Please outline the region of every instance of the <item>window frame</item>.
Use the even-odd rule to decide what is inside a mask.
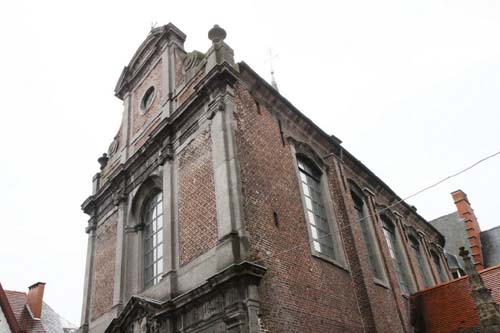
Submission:
[[[294,160],[294,166],[297,178],[301,202],[305,221],[307,225],[307,230],[311,254],[315,257],[325,260],[343,269],[347,270],[347,267],[344,249],[339,231],[340,230],[335,216],[332,199],[330,193],[326,168],[323,166],[319,166],[314,159],[301,152],[297,152],[294,146],[292,144],[292,148]],[[334,258],[318,251],[314,248],[314,240],[311,229],[311,224],[307,212],[308,210],[305,199],[305,194],[303,188],[301,176],[301,171],[299,168],[299,161],[300,161],[313,168],[319,172],[319,187],[320,189],[327,222],[330,230],[330,238],[332,242],[334,254]]]
[[[408,239],[410,243],[410,248],[411,248],[416,261],[418,271],[422,281],[423,285],[423,289],[432,288],[433,284],[431,280],[430,271],[428,265],[426,265],[424,256],[423,247],[420,241],[420,237],[416,237],[412,234],[408,235]]]
[[[404,247],[400,232],[398,231],[397,220],[395,221],[386,214],[380,214],[384,236],[386,242],[390,252],[397,251],[394,254],[396,258],[391,257],[391,261],[396,273],[402,294],[408,296],[414,292],[416,288],[412,279],[409,264],[404,253]],[[387,238],[386,230],[391,233],[393,242],[392,247]],[[400,279],[403,279],[406,286],[406,291],[402,286]]]
[[[165,224],[165,217],[163,195],[162,191],[158,190],[154,190],[144,201],[140,217],[142,227],[140,247],[140,259],[141,257],[140,270],[143,290],[149,289],[160,283],[165,269],[164,265],[165,251],[165,240],[164,236]],[[151,250],[146,249],[146,241],[150,238],[154,238],[155,234],[157,237],[161,235],[161,241],[152,243],[152,250],[159,249],[161,253],[161,256],[153,260],[152,265],[147,262],[146,257]],[[153,199],[156,201],[153,208],[161,207],[161,215],[157,215],[149,221],[146,220],[149,218],[149,211],[152,206]],[[155,264],[161,265],[162,269],[153,274],[152,278],[148,280],[146,271],[151,265],[154,269]],[[152,222],[158,221],[159,216],[161,219],[161,228],[157,228],[152,234],[148,234],[148,229]],[[149,284],[150,280],[154,283]],[[161,196],[158,202],[158,196]]]
[[[433,264],[436,269],[437,275],[440,281],[440,283],[444,283],[448,281],[447,275],[445,270],[445,266],[443,264],[441,257],[437,251],[431,248],[430,253]]]
[[[385,287],[389,287],[388,284],[387,273],[384,267],[381,250],[378,242],[375,228],[376,218],[370,214],[370,204],[367,195],[351,180],[349,180],[350,195],[353,204],[352,206],[354,217],[362,235],[364,245],[367,251],[370,268],[373,275],[374,282]],[[365,222],[361,223],[356,206],[356,201],[359,201],[362,205],[362,212]],[[373,255],[370,255],[370,248],[372,248]],[[381,276],[376,276],[376,269]]]

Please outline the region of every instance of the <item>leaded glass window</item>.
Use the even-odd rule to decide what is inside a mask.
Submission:
[[[436,252],[432,251],[431,252],[431,253],[434,263],[439,275],[441,282],[446,282],[447,280],[444,270],[441,264],[441,261],[439,256]]]
[[[316,168],[304,161],[298,159],[298,166],[300,177],[300,183],[302,190],[303,199],[305,204],[306,216],[312,239],[312,244],[315,251],[333,259],[340,259],[336,251],[327,217],[324,200],[321,187],[321,172]]]
[[[144,215],[144,283],[146,289],[156,284],[160,281],[163,270],[163,217],[162,194],[160,191],[159,193],[149,200],[145,208]]]
[[[378,258],[378,254],[375,243],[372,233],[370,224],[371,220],[365,213],[365,207],[363,200],[359,196],[352,192],[351,191],[351,195],[354,203],[354,209],[356,213],[356,218],[361,230],[364,242],[366,247],[371,268],[375,278],[382,280],[383,276],[382,269]]]
[[[421,252],[420,247],[418,240],[412,237],[410,237],[411,248],[412,248],[416,259],[417,259],[418,270],[421,277],[424,283],[424,287],[428,288],[429,287],[431,286],[431,282],[427,273],[427,271],[425,267],[424,259]]]
[[[383,228],[384,234],[389,250],[391,257],[397,276],[401,289],[404,294],[409,294],[410,289],[406,272],[401,256],[400,248],[397,241],[396,234],[395,226],[389,221],[387,221],[385,217],[382,217],[383,223]]]

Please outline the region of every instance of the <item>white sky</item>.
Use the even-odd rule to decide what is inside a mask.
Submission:
[[[215,22],[227,30],[227,42],[235,51],[235,59],[245,61],[269,81],[268,48],[278,55],[273,64],[281,93],[326,131],[342,139],[346,148],[375,172],[402,197],[459,170],[484,156],[500,150],[500,3],[496,1],[421,0],[417,1],[247,1],[244,5],[236,1],[3,1],[0,7],[0,98],[2,102],[0,124],[0,217],[0,281],[6,289],[23,290],[36,281],[47,282],[45,299],[55,310],[74,323],[79,325],[87,235],[83,232],[88,219],[79,206],[91,192],[91,178],[98,170],[97,157],[106,151],[120,124],[122,104],[112,93],[119,75],[149,31],[152,21],[160,25],[172,22],[187,34],[186,49],[205,51],[211,46],[206,33]],[[483,230],[499,225],[500,157],[496,157],[460,176],[409,201],[428,220],[454,211],[450,192],[460,188],[468,194]]]

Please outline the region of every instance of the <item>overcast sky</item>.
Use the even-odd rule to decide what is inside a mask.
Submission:
[[[280,92],[297,107],[326,131],[340,138],[344,146],[403,197],[467,166],[485,156],[500,150],[500,1],[421,0],[417,1],[247,1],[245,5],[238,1],[16,1],[2,2],[0,6],[0,98],[1,102],[0,135],[0,281],[6,289],[23,290],[36,281],[47,282],[45,299],[51,307],[75,324],[79,325],[87,238],[84,229],[88,220],[79,206],[91,192],[91,178],[98,170],[97,157],[106,151],[120,125],[122,104],[112,93],[119,75],[149,31],[152,23],[160,25],[172,22],[187,35],[186,50],[206,51],[211,46],[206,33],[216,22],[228,32],[227,42],[235,51],[235,59],[245,61],[269,81],[268,48],[279,56],[273,61]],[[495,157],[460,176],[409,201],[428,220],[455,211],[450,192],[460,188],[467,193],[483,230],[499,225],[500,157]]]

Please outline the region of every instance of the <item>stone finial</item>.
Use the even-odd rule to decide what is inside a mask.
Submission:
[[[209,30],[208,34],[208,38],[213,42],[211,43],[216,43],[222,41],[226,38],[226,32],[223,28],[219,27],[216,23],[213,28]]]
[[[106,166],[109,159],[106,153],[102,153],[104,154],[102,156],[97,159],[99,160],[97,160],[100,165],[100,170],[103,170]]]

